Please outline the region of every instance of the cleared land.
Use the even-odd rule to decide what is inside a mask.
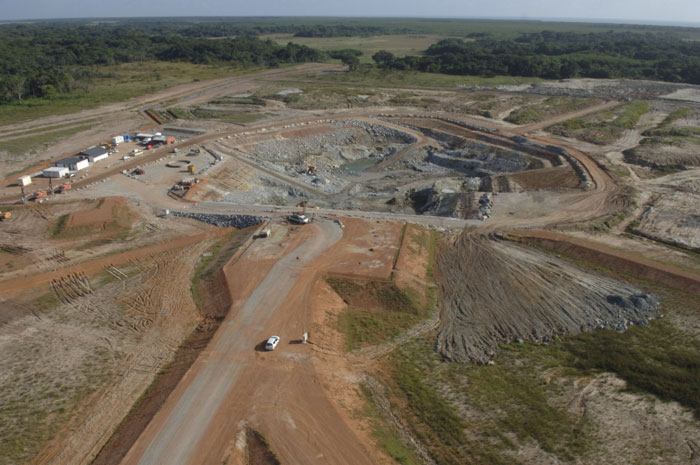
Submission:
[[[46,197],[45,202],[2,206],[13,214],[0,225],[0,330],[4,366],[2,406],[11,420],[0,432],[11,451],[6,463],[118,463],[416,463],[619,463],[628,459],[645,463],[694,463],[696,457],[698,362],[697,256],[697,173],[689,158],[674,158],[685,170],[669,174],[628,161],[621,153],[644,138],[664,137],[695,122],[685,103],[658,101],[673,85],[618,81],[512,82],[497,90],[470,89],[484,80],[412,73],[343,73],[334,65],[307,65],[187,84],[97,110],[3,127],[4,142],[76,128],[104,113],[104,125],[90,129],[90,140],[105,140],[116,130],[176,132],[179,141],[132,159],[95,165],[64,194]],[[40,150],[26,159],[1,161],[33,173],[58,155]],[[263,221],[271,234],[255,239],[224,225]],[[2,187],[3,200],[13,203],[18,196],[15,174]],[[315,219],[310,225],[292,225],[284,219],[293,210]],[[132,111],[155,106],[161,126]],[[273,334],[283,338],[275,352],[264,351],[263,342]],[[73,154],[89,142],[67,138],[62,147]],[[198,216],[202,221],[166,214],[165,210]],[[31,190],[45,188],[48,180],[38,178]]]

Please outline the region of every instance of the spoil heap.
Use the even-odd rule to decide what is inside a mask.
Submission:
[[[630,325],[644,325],[657,315],[659,300],[656,296],[643,293],[629,284],[580,270],[555,257],[536,251],[497,241],[482,235],[465,231],[456,242],[445,249],[439,260],[439,274],[443,298],[443,309],[437,343],[438,350],[448,359],[459,361],[487,362],[494,356],[500,343],[527,342],[549,343],[555,335],[572,334],[596,328],[605,328],[623,331]]]

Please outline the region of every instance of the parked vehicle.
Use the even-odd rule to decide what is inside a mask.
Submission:
[[[291,214],[288,218],[290,222],[300,224],[308,224],[310,219],[303,214],[297,213]]]
[[[277,346],[280,340],[280,336],[271,336],[267,341],[265,345],[265,349],[269,351],[270,351],[274,350]]]

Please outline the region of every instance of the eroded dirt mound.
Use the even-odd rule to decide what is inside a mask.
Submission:
[[[656,296],[643,293],[629,284],[582,271],[550,255],[498,241],[469,231],[462,234],[458,240],[443,251],[439,259],[439,279],[443,297],[443,308],[437,344],[438,350],[449,359],[457,361],[486,362],[494,356],[500,344],[514,341],[547,343],[556,335],[576,333],[595,328],[608,328],[623,331],[630,325],[643,325],[657,315],[659,300]]]
[[[120,197],[105,197],[91,204],[91,207],[84,210],[73,212],[64,217],[59,218],[58,223],[55,228],[54,237],[74,237],[92,234],[115,234],[130,230],[136,215],[131,211],[125,199]]]

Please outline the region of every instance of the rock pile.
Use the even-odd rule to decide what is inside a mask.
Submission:
[[[269,219],[268,217],[248,215],[233,215],[215,214],[172,211],[171,214],[178,217],[185,217],[194,219],[219,227],[227,227],[244,228],[259,224]]]

